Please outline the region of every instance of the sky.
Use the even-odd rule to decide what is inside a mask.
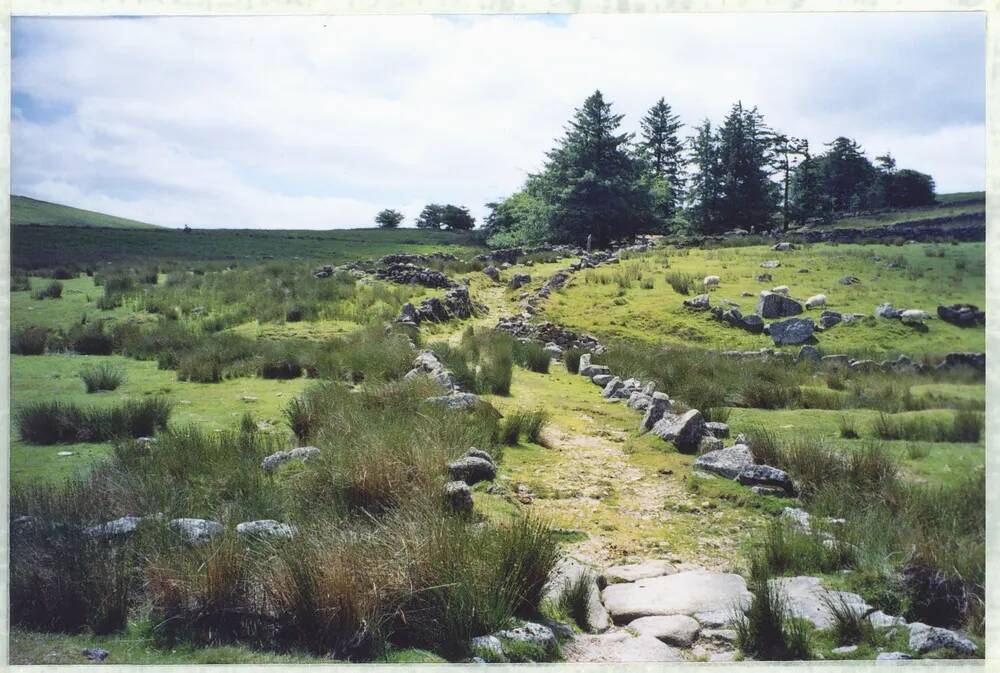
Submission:
[[[12,193],[173,227],[323,229],[369,227],[380,208],[397,208],[412,222],[427,202],[464,204],[480,219],[487,203],[514,192],[529,173],[537,171],[575,109],[597,88],[624,115],[623,128],[636,133],[642,114],[663,96],[685,124],[684,135],[705,118],[718,123],[735,101],[758,107],[771,127],[809,140],[814,149],[842,134],[859,141],[871,159],[889,150],[903,167],[932,174],[940,192],[982,190],[985,184],[985,17],[980,13],[885,13],[710,15],[429,16],[126,18],[14,18],[12,32]]]

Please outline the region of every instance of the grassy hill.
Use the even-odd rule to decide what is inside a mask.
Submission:
[[[985,216],[985,192],[963,192],[937,195],[937,204],[905,209],[892,210],[871,214],[857,215],[838,218],[832,223],[833,227],[862,229],[889,226],[906,222],[918,223],[922,221],[937,220],[944,218],[953,218],[956,224],[967,224],[970,217]]]
[[[27,225],[31,224],[124,229],[160,229],[156,225],[44,201],[23,196],[11,195],[11,225]]]

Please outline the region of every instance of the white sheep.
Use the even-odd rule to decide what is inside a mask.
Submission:
[[[915,309],[909,309],[903,311],[900,315],[901,321],[905,323],[921,323],[929,317],[928,313],[924,311]]]
[[[805,307],[808,309],[819,307],[826,306],[827,300],[826,296],[823,294],[818,294],[808,298],[805,303]]]
[[[788,296],[790,291],[788,286],[784,285],[780,285],[772,288],[771,292],[784,295],[784,296]]]
[[[716,275],[710,275],[705,277],[703,283],[706,288],[711,287],[717,287],[720,283],[720,277]]]

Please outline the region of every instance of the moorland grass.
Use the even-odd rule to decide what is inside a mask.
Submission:
[[[21,437],[24,441],[35,444],[52,444],[62,442],[101,442],[117,438],[149,436],[166,427],[172,408],[171,404],[163,398],[153,397],[148,399],[127,400],[115,406],[99,408],[82,408],[76,405],[57,401],[32,403],[21,408],[17,415],[17,426]]]
[[[84,383],[87,392],[92,393],[102,391],[111,391],[115,390],[125,382],[125,374],[123,369],[107,363],[103,363],[98,365],[81,370],[80,376]]]

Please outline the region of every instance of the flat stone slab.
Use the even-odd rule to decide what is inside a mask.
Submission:
[[[563,649],[567,662],[594,663],[668,662],[685,661],[681,651],[662,642],[654,637],[641,635],[634,637],[624,630],[598,635],[586,635],[578,637]]]
[[[700,629],[699,623],[694,619],[686,615],[669,615],[665,616],[657,616],[643,617],[630,622],[628,627],[634,630],[641,636],[651,636],[669,645],[685,648],[689,648],[698,636]]]
[[[642,617],[661,615],[691,615],[701,612],[712,612],[720,610],[746,609],[752,597],[742,577],[736,574],[697,570],[641,580],[631,583],[609,585],[602,593],[604,603],[615,623],[627,623]]]
[[[751,451],[747,445],[737,444],[731,447],[708,452],[700,456],[695,460],[694,467],[703,471],[711,472],[730,479],[735,479],[746,469],[753,467],[754,461]]]
[[[834,616],[826,604],[824,597],[828,598],[838,605],[841,600],[861,614],[871,609],[857,593],[826,590],[818,577],[806,576],[771,579],[771,585],[779,588],[784,594],[788,609],[794,617],[808,620],[818,629],[831,628],[835,623]]]
[[[675,566],[664,560],[650,560],[636,564],[618,565],[607,568],[604,572],[604,576],[608,584],[626,583],[649,578],[672,574],[676,572]]]

